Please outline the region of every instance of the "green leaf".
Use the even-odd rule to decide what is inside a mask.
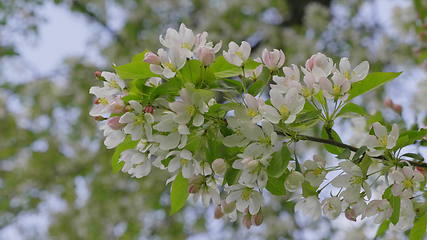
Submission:
[[[382,85],[387,82],[392,80],[399,76],[402,72],[374,72],[369,74],[368,74],[366,78],[358,82],[353,83],[351,88],[349,92],[349,98],[346,100],[348,101],[356,97],[374,89]]]
[[[318,194],[316,190],[318,189],[314,187],[307,181],[304,181],[302,185],[303,196],[306,197],[313,196]]]
[[[239,170],[232,168],[228,168],[224,176],[223,185],[226,183],[230,186],[236,183],[240,172]]]
[[[427,217],[427,213],[424,214],[424,215],[419,218],[415,221],[414,225],[409,234],[409,240],[419,240],[424,239],[425,235],[426,235]]]
[[[389,221],[395,225],[399,221],[400,213],[400,206],[401,200],[399,196],[395,196],[392,194],[391,187],[393,186],[389,186],[384,192],[382,197],[383,199],[387,199],[389,202],[393,211],[392,210],[392,214]]]
[[[210,69],[214,74],[217,78],[225,78],[237,76],[242,74],[242,70],[241,68],[227,62],[223,56],[219,56],[221,57],[216,58],[213,64],[209,67]]]
[[[320,115],[321,111],[319,110],[314,110],[312,111],[308,111],[298,114],[295,120],[292,124],[289,125],[290,128],[295,128],[299,130],[303,130],[313,126],[314,125],[318,123],[320,119]]]
[[[337,141],[338,142],[342,142],[338,134],[332,129],[327,130],[324,126],[322,129],[321,136],[323,138],[325,138]],[[342,149],[336,146],[325,144],[325,149],[329,152],[337,155],[341,153],[342,151]],[[330,134],[328,134],[328,132],[329,130]]]
[[[171,193],[170,198],[171,206],[170,215],[172,215],[179,211],[185,204],[189,194],[188,189],[189,186],[188,179],[183,178],[181,171],[176,177],[172,184],[171,189]]]
[[[180,90],[183,86],[182,81],[178,78],[174,78],[170,79],[166,82],[160,85],[152,91],[150,98],[153,99],[157,98],[158,96],[165,95],[169,95],[173,96],[178,95],[178,94]]]
[[[194,84],[198,83],[200,81],[201,77],[202,67],[202,63],[198,60],[188,60],[185,65],[180,71],[182,77],[185,83],[186,82],[190,82]]]
[[[137,54],[132,57],[132,62],[141,61],[143,61],[145,57],[145,55],[148,51],[149,53],[149,50],[146,50],[142,52]]]
[[[366,152],[367,148],[366,146],[363,146],[359,148],[354,155],[352,159],[352,161],[356,163],[358,162],[360,157]]]
[[[119,162],[119,159],[122,152],[129,149],[135,148],[138,142],[139,141],[132,141],[130,136],[127,136],[124,141],[115,148],[115,151],[112,157],[112,168],[114,173],[118,172],[122,168],[124,163],[123,162]]]
[[[249,87],[248,92],[248,93],[254,96],[255,96],[260,93],[260,92],[266,84],[266,82],[262,80],[257,80]]]
[[[351,117],[352,112],[354,114],[356,114],[362,116],[368,116],[368,114],[364,108],[364,107],[361,106],[350,102],[345,105],[337,115],[337,116],[346,117]]]
[[[351,154],[351,151],[348,149],[344,149],[341,153],[336,156],[337,159],[349,159]]]
[[[416,160],[423,161],[424,161],[424,157],[419,154],[411,153],[406,153],[401,156],[403,156],[411,158]]]
[[[368,170],[370,165],[371,165],[372,161],[372,160],[369,156],[365,155],[359,165],[359,166],[361,169],[364,177],[365,176],[366,178]]]
[[[285,144],[281,149],[281,150],[274,153],[267,168],[267,174],[270,176],[274,177],[278,177],[282,175],[287,169],[288,164],[291,159],[291,154],[287,146]]]
[[[285,173],[279,177],[275,177],[269,176],[268,179],[266,186],[266,189],[272,194],[277,196],[281,196],[286,194],[286,189],[285,191],[284,183],[289,173],[288,171],[285,171]]]
[[[119,66],[115,67],[117,74],[123,79],[142,79],[159,76],[156,74],[152,73],[149,67],[150,64],[147,63],[142,61],[135,61]]]
[[[427,134],[427,129],[421,129],[419,130],[411,130],[401,133],[396,143],[396,145],[394,148],[394,149],[398,149],[414,143],[415,141],[423,139]]]
[[[237,90],[238,92],[242,92],[244,88],[243,83],[240,81],[232,79],[227,79],[227,78],[222,80],[225,84],[226,85],[232,88]]]
[[[390,221],[386,220],[379,226],[379,228],[378,229],[375,237],[378,238],[376,237],[380,237],[384,235],[388,229],[390,224]]]

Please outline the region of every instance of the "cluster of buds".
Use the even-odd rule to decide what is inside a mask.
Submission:
[[[395,112],[398,114],[401,114],[402,112],[402,106],[399,104],[394,103],[392,100],[393,99],[388,98],[384,100],[384,104],[385,106],[390,108]]]

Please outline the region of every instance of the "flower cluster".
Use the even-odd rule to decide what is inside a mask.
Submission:
[[[364,145],[356,151],[341,142],[332,128],[334,120],[344,111],[349,112],[349,100],[357,95],[353,87],[356,82],[363,82],[370,70],[367,60],[352,68],[348,58],[341,58],[338,64],[321,52],[310,57],[303,66],[292,65],[285,66],[285,55],[282,50],[263,50],[261,58],[251,59],[251,45],[244,40],[240,45],[231,41],[221,57],[215,56],[221,48],[221,42],[214,44],[208,41],[206,32],[195,34],[182,23],[178,31],[169,28],[164,37],[160,35],[160,42],[164,47],[155,52],[145,52],[143,58],[128,64],[137,64],[138,68],[127,68],[138,72],[131,76],[121,73],[122,66],[116,68],[117,73],[103,72],[97,77],[105,83],[103,87],[92,87],[89,92],[97,97],[89,114],[97,119],[104,134],[106,148],[115,148],[119,158],[115,164],[123,171],[137,178],[149,175],[153,167],[170,172],[170,178],[165,182],[179,182],[185,189],[172,189],[171,196],[176,191],[185,191],[196,201],[200,200],[205,206],[215,205],[215,217],[235,220],[241,214],[244,226],[261,225],[263,217],[261,210],[265,203],[264,197],[267,192],[277,195],[292,195],[298,202],[294,208],[317,220],[321,215],[334,219],[342,213],[350,220],[375,216],[375,222],[380,223],[394,215],[390,200],[397,197],[401,203],[398,225],[404,230],[411,226],[414,216],[412,197],[423,188],[424,175],[410,164],[402,164],[398,149],[399,128],[395,123],[388,134],[387,124],[373,123],[373,130],[368,134]],[[288,146],[302,140],[318,139],[300,135],[301,129],[313,128],[322,122],[326,139],[332,144],[346,148],[338,154],[342,160],[337,166],[329,166],[325,159],[319,155],[303,162],[289,152]],[[390,183],[382,198],[373,199],[371,183],[381,177]],[[329,185],[337,190],[324,199],[320,193]],[[374,165],[381,170],[373,173],[368,170]],[[345,154],[349,149],[357,153]],[[121,74],[130,81],[121,80]]]

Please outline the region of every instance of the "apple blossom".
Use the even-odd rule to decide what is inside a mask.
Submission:
[[[238,45],[234,42],[230,42],[228,46],[230,50],[226,51],[223,51],[224,58],[230,63],[239,67],[243,65],[248,59],[251,52],[251,48],[250,44],[245,41],[243,41],[240,46]]]
[[[300,212],[309,217],[314,221],[318,220],[320,218],[321,214],[321,206],[319,201],[317,197],[315,196],[309,196],[309,197],[299,200],[295,206],[295,211]]]
[[[304,175],[297,171],[292,171],[286,179],[285,183],[284,184],[285,188],[290,192],[294,192],[299,190],[300,189],[302,184],[304,181]]]
[[[262,61],[265,66],[271,71],[274,71],[282,67],[285,61],[285,55],[282,50],[275,49],[271,51],[269,51],[266,49],[264,49],[262,53]]]
[[[372,200],[367,206],[364,214],[366,217],[370,217],[376,215],[374,222],[378,224],[382,223],[382,222],[390,217],[392,213],[392,209],[389,202],[387,200],[383,199],[381,200]]]
[[[366,139],[366,145],[369,149],[368,154],[371,156],[378,156],[382,154],[383,154],[385,149],[392,149],[396,144],[397,139],[399,135],[399,127],[395,124],[392,125],[392,129],[390,133],[388,135],[387,129],[378,122],[374,122],[372,126],[374,130],[375,136],[369,135]]]
[[[324,215],[331,219],[334,219],[338,217],[341,213],[342,209],[342,205],[341,200],[337,197],[329,197],[331,198],[327,198],[322,201],[322,210]]]
[[[421,182],[424,180],[424,176],[417,170],[412,167],[406,166],[402,168],[397,168],[392,171],[390,175],[390,178],[393,184],[392,187],[392,191],[393,195],[408,198],[412,197],[414,192],[418,190]]]
[[[254,215],[259,211],[263,203],[262,197],[261,193],[252,188],[243,185],[237,184],[232,186],[226,187],[226,191],[228,192],[228,196],[226,198],[226,203],[236,202],[236,209],[243,213],[248,209],[250,214]]]
[[[367,75],[369,71],[369,63],[366,61],[361,62],[360,64],[353,69],[351,69],[351,65],[348,58],[344,57],[343,59],[342,57],[339,63],[339,75],[341,75],[348,80],[352,82],[356,82],[364,79]]]

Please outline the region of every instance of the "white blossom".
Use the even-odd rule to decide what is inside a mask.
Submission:
[[[286,123],[290,123],[294,122],[298,113],[303,109],[305,101],[303,97],[299,95],[296,89],[291,89],[285,94],[277,90],[276,92],[274,88],[270,91],[270,95],[272,106],[265,104],[261,106],[260,110],[264,118],[265,118],[272,123],[277,124],[282,120]]]
[[[402,168],[397,168],[392,171],[390,175],[390,178],[393,184],[392,189],[391,189],[394,196],[401,196],[407,198],[412,197],[414,192],[418,190],[420,186],[420,183],[424,180],[424,176],[417,170],[410,166],[406,166]]]
[[[122,171],[127,173],[134,177],[139,178],[146,176],[151,172],[151,166],[152,166],[151,162],[147,156],[146,154],[136,151],[138,150],[133,149],[129,149],[122,152],[120,156],[119,162],[124,162],[124,164],[122,168]]]
[[[327,198],[322,201],[322,206],[323,214],[330,219],[334,219],[338,217],[341,213],[342,209],[342,205],[341,200],[337,197],[329,197],[331,198]]]
[[[185,65],[186,61],[186,55],[181,52],[179,48],[171,48],[167,51],[163,50],[165,49],[160,48],[157,53],[160,60],[160,64],[150,64],[150,68],[151,72],[164,76],[166,78],[171,78],[175,76],[177,71],[181,69]]]
[[[257,213],[260,209],[263,203],[263,199],[261,193],[252,188],[240,184],[236,184],[231,186],[225,187],[228,194],[226,198],[226,203],[236,202],[236,206],[237,210],[243,213],[248,209],[250,214],[253,215]]]
[[[285,61],[285,55],[282,50],[275,49],[271,51],[269,51],[266,49],[264,49],[262,53],[262,61],[263,63],[269,70],[274,71],[282,67]]]
[[[248,59],[251,52],[251,48],[250,44],[245,41],[243,41],[240,46],[238,45],[234,42],[230,42],[228,46],[229,47],[229,51],[223,51],[224,58],[230,63],[239,67],[243,65]]]
[[[291,192],[295,192],[298,191],[301,187],[302,183],[304,182],[304,178],[303,174],[297,171],[292,171],[288,176],[285,181],[284,185],[287,191]]]
[[[145,113],[141,104],[136,101],[132,100],[128,102],[134,111],[132,112],[127,112],[120,117],[119,123],[126,124],[126,125],[123,129],[124,132],[131,135],[133,140],[138,140],[144,137],[147,138],[151,137],[152,131],[152,124],[154,123],[154,119],[153,115],[149,113]]]
[[[318,187],[323,181],[327,173],[326,169],[325,168],[325,160],[319,155],[314,155],[312,160],[307,160],[303,163],[305,179],[306,180],[313,186]]]
[[[378,224],[382,223],[382,222],[390,217],[392,213],[392,209],[389,202],[387,200],[383,199],[381,200],[373,200],[369,202],[365,210],[364,216],[368,217],[375,216],[376,216],[374,222]]]
[[[387,132],[387,129],[378,122],[376,122],[372,125],[374,130],[375,136],[369,135],[366,139],[366,146],[368,147],[369,151],[368,150],[368,155],[373,156],[379,156],[384,153],[385,148],[386,149],[392,149],[396,144],[396,142],[399,136],[399,128],[396,123],[392,125],[392,129],[390,133]]]
[[[317,197],[315,196],[309,196],[309,197],[301,199],[295,206],[295,211],[300,212],[301,212],[308,217],[314,221],[318,220],[320,218],[321,214],[321,206],[319,201]]]
[[[344,57],[345,58],[341,58],[339,65],[339,75],[352,82],[356,82],[364,79],[367,75],[369,71],[369,63],[366,61],[361,62],[360,64],[353,69],[352,70],[351,65],[348,58]]]

